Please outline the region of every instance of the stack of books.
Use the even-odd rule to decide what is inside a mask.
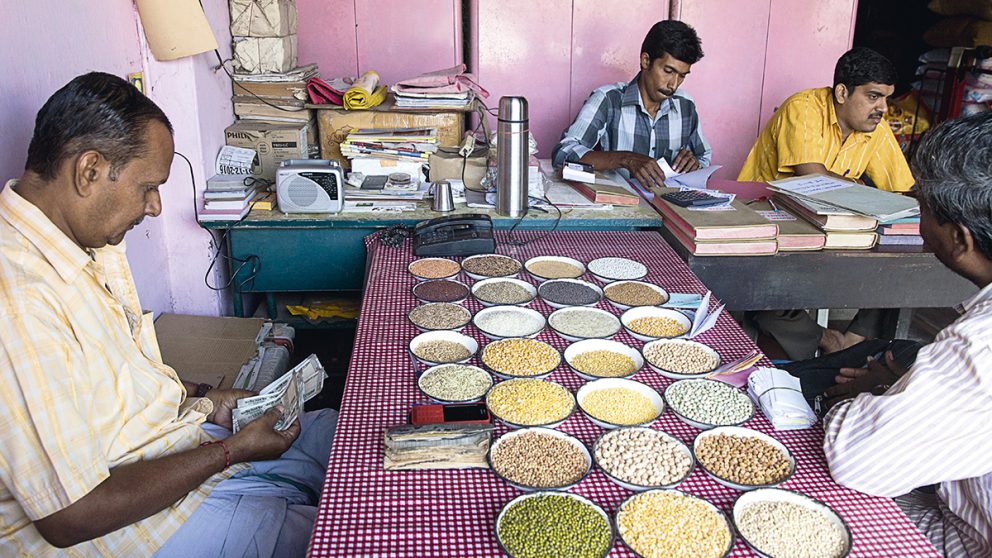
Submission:
[[[663,199],[661,195],[679,190],[675,188],[653,188],[649,191],[655,195],[650,201],[663,217],[666,227],[675,239],[689,250],[695,256],[745,256],[772,255],[777,252],[779,228],[777,224],[768,220],[744,203],[736,200],[729,205],[731,209],[695,210],[673,204]]]
[[[920,224],[918,216],[917,218],[906,218],[887,223],[883,223],[878,227],[877,232],[879,236],[879,245],[898,245],[919,246],[923,246],[923,239],[920,233]]]
[[[470,105],[474,97],[474,93],[470,91],[442,93],[399,91],[394,87],[393,92],[395,96],[395,107],[403,109],[464,109]]]
[[[772,199],[820,228],[826,235],[825,249],[869,249],[879,243],[879,234],[875,231],[879,226],[902,221],[918,222],[919,206],[914,199],[894,193],[823,175],[807,175],[769,182],[769,189],[777,193]]]
[[[285,73],[273,74],[234,74],[232,83],[233,93],[232,99],[235,114],[239,119],[254,120],[263,120],[275,122],[311,123],[313,111],[305,107],[307,100],[307,79],[318,75],[316,64],[311,64]]]
[[[397,128],[395,129],[352,129],[344,141],[340,145],[341,153],[351,161],[351,170],[366,175],[388,175],[398,172],[409,174],[418,183],[431,153],[436,152],[438,143],[437,132],[434,128]]]
[[[248,214],[252,208],[261,208],[260,205],[266,205],[268,209],[272,209],[271,200],[267,199],[270,195],[259,186],[260,182],[241,175],[216,175],[208,180],[206,189],[203,195],[203,205],[200,215],[200,221],[238,221]]]

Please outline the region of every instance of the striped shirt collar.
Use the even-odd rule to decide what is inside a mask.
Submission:
[[[992,283],[984,287],[977,293],[964,301],[958,305],[958,309],[961,314],[969,311],[981,302],[992,301]]]
[[[625,88],[621,97],[621,106],[626,106],[637,105],[645,115],[650,116],[643,103],[638,84],[641,74],[640,71]],[[668,113],[671,109],[675,114],[680,115],[678,104],[671,102],[671,97],[662,100],[655,118]]]
[[[72,283],[85,266],[92,260],[91,256],[71,240],[36,206],[19,195],[14,188],[17,180],[9,180],[0,195],[0,217],[7,221],[38,249],[52,266],[67,283]]]

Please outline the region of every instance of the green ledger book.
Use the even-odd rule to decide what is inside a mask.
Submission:
[[[814,174],[788,178],[769,182],[771,189],[777,192],[802,199],[810,199],[874,218],[885,222],[919,214],[919,205],[915,199],[895,193],[882,190],[827,176]]]

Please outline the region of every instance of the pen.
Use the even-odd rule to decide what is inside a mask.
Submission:
[[[843,173],[843,177],[847,177],[850,172],[850,169],[848,169]]]
[[[768,201],[770,205],[773,209],[775,212],[779,212],[780,210],[775,203],[770,197],[768,200]]]

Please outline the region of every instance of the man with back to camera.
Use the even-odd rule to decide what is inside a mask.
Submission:
[[[860,180],[865,175],[876,188],[893,192],[906,192],[914,183],[908,165],[890,128],[883,117],[887,109],[887,98],[893,93],[897,77],[895,68],[887,58],[869,48],[857,47],[843,54],[836,64],[832,88],[824,87],[801,91],[788,98],[776,111],[758,137],[739,174],[738,180],[762,182],[815,173],[851,180]],[[752,316],[756,325],[775,339],[793,360],[809,359],[821,347],[826,353],[842,350],[879,333],[883,316],[879,310],[861,310],[844,333],[821,327],[803,310],[755,312]]]
[[[591,164],[596,171],[618,169],[625,177],[637,179],[644,187],[662,186],[666,176],[656,160],[663,158],[678,172],[686,172],[710,165],[712,150],[702,134],[695,102],[678,88],[689,74],[691,66],[703,57],[700,41],[694,29],[683,22],[667,20],[656,23],[648,32],[642,44],[640,58],[640,71],[631,82],[610,84],[594,90],[580,111],[574,123],[563,132],[562,139],[552,153],[553,164],[560,168],[567,160]]]
[[[891,354],[860,369],[842,369],[837,385],[827,390],[831,409],[824,419],[824,450],[831,474],[839,484],[874,495],[892,497],[946,558],[992,557],[992,380],[992,113],[984,113],[942,124],[925,135],[912,161],[920,203],[922,237],[942,264],[982,289],[961,305],[963,316],[939,333],[933,343],[921,348],[908,372],[895,363]],[[936,494],[913,489],[939,483]]]
[[[24,174],[0,191],[0,447],[0,556],[294,556],[306,552],[337,414],[330,410],[308,413],[281,432],[273,428],[281,413],[274,409],[232,435],[229,430],[236,401],[254,392],[216,389],[185,383],[161,360],[150,314],[143,315],[125,255],[124,235],[145,217],[159,215],[162,208],[158,189],[168,179],[174,148],[171,123],[159,107],[120,77],[94,72],[75,78],[49,98],[37,116]]]

